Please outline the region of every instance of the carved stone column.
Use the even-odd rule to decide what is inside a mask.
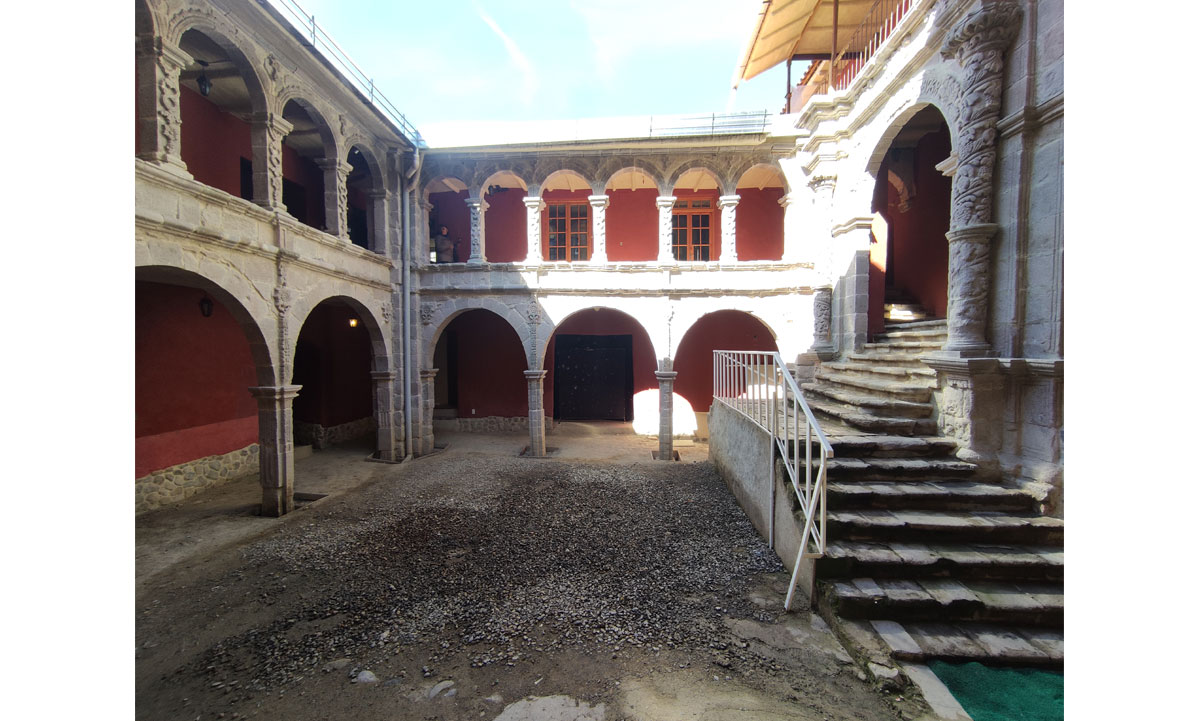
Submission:
[[[292,405],[302,386],[296,385],[250,387],[250,392],[258,402],[260,483],[263,490],[261,515],[272,517],[282,516],[294,509],[294,451]]]
[[[533,457],[543,457],[546,453],[546,426],[543,403],[544,389],[544,380],[547,370],[527,371],[523,373],[527,382],[528,398],[528,420],[530,440],[529,449],[529,455]]]
[[[387,189],[370,189],[366,194],[370,204],[367,220],[368,248],[381,255],[388,255],[387,212],[388,204],[391,194]]]
[[[609,203],[609,197],[604,193],[599,195],[589,195],[588,200],[592,210],[593,253],[591,259],[592,263],[602,265],[607,263],[606,242],[606,221],[605,210]]]
[[[376,445],[380,460],[393,461],[395,457],[396,437],[394,419],[394,387],[395,371],[372,371],[371,375],[374,386],[374,409],[377,428],[376,433],[377,440]]]
[[[833,253],[832,225],[833,199],[837,176],[815,176],[807,183],[813,194],[812,224],[809,230],[815,240],[814,246],[810,250],[815,269],[819,278],[832,285],[834,281],[845,269],[835,267]]]
[[[467,263],[478,265],[486,262],[485,236],[485,214],[488,206],[485,200],[481,198],[467,198],[466,202],[470,210],[471,234],[471,253]]]
[[[721,252],[720,265],[730,265],[738,263],[736,236],[736,207],[740,198],[739,194],[719,196],[718,201],[718,206],[721,210]]]
[[[784,209],[783,232],[783,246],[781,260],[788,263],[796,263],[801,262],[800,234],[795,231],[794,209],[796,205],[796,198],[792,192],[780,198],[778,204]]]
[[[321,158],[315,160],[315,164],[323,170],[325,213],[325,229],[328,234],[344,239],[348,239],[347,209],[348,203],[347,179],[353,168],[350,164],[336,158]]]
[[[986,338],[987,308],[990,295],[990,245],[998,227],[992,223],[993,179],[1003,85],[1004,53],[1021,25],[1021,8],[1010,0],[983,0],[980,7],[963,18],[949,33],[941,54],[947,58],[954,57],[963,68],[961,108],[957,131],[957,167],[953,171],[950,231],[946,234],[949,242],[948,314],[948,341],[942,353],[959,357],[982,356],[991,352]]]
[[[253,202],[265,208],[273,210],[284,210],[282,195],[283,178],[282,161],[282,141],[291,131],[293,126],[279,115],[272,113],[257,113],[252,116],[251,126]]]
[[[413,448],[419,448],[418,455],[432,453],[434,449],[433,416],[435,401],[435,379],[439,369],[435,368],[420,369],[421,391],[419,430],[419,436]]]
[[[827,287],[815,289],[813,297],[813,325],[814,331],[812,351],[822,360],[831,360],[835,354],[835,348],[832,342],[832,289]]]
[[[658,460],[673,461],[673,384],[678,373],[670,370],[660,371],[654,372],[659,384],[660,414]]]
[[[182,69],[192,63],[192,58],[178,48],[152,36],[139,36],[136,46],[136,60],[139,85],[136,89],[138,136],[137,157],[160,165],[176,173],[191,177],[180,155],[181,124],[179,79]]]
[[[431,247],[430,239],[431,233],[430,225],[431,213],[434,207],[428,200],[420,201],[419,227],[413,235],[413,242],[416,247],[414,251],[414,257],[419,258],[418,265],[430,265],[434,264],[433,255],[435,249]]]
[[[658,237],[659,245],[658,263],[666,265],[672,265],[676,263],[672,249],[672,235],[673,223],[672,218],[674,205],[676,200],[676,196],[657,196],[656,203],[659,213]]]
[[[541,213],[545,205],[541,197],[537,196],[528,196],[522,199],[527,209],[527,242],[528,246],[526,263],[532,265],[540,265],[543,261],[542,254]]]

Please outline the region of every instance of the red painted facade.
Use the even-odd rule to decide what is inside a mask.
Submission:
[[[210,455],[226,453],[257,442],[257,404],[248,389],[257,383],[249,345],[241,327],[224,307],[214,299],[212,317],[204,318],[198,303],[206,294],[196,289],[139,281],[135,289],[135,473],[138,478],[152,471]]]
[[[525,194],[520,188],[511,188],[498,192],[486,194],[485,199],[488,207],[485,213],[485,253],[489,262],[513,262],[524,261],[528,254],[527,231],[527,211],[523,201]]]
[[[610,200],[605,216],[606,228],[606,252],[610,261],[620,262],[652,261],[658,258],[658,210],[656,205],[657,191],[652,188],[631,190],[606,190]]]
[[[554,358],[555,338],[558,334],[579,335],[631,335],[633,342],[633,393],[658,388],[658,381],[654,374],[657,369],[657,361],[648,335],[636,319],[621,312],[609,309],[589,309],[575,313],[560,323],[547,346],[543,367],[547,372],[544,382],[543,406],[549,413],[554,407]]]
[[[349,307],[333,302],[324,302],[312,311],[302,327],[297,343],[292,383],[303,386],[293,404],[294,420],[331,427],[371,416],[373,411],[373,391],[370,377],[372,354],[368,331],[362,319]],[[358,327],[350,327],[350,318],[358,318]]]
[[[752,315],[737,310],[722,310],[705,315],[690,328],[682,340],[675,357],[674,370],[678,373],[674,388],[675,393],[688,400],[695,412],[707,412],[712,403],[713,365],[713,350],[753,350],[778,351],[777,345],[769,328]]]
[[[457,413],[460,418],[505,417],[520,417],[528,414],[527,386],[523,373],[527,368],[525,351],[517,334],[507,321],[488,310],[470,310],[456,317],[442,333],[455,343],[455,381],[457,385]]]
[[[464,262],[470,257],[470,213],[465,201],[468,196],[468,190],[458,191],[447,191],[430,194],[429,201],[433,207],[430,213],[431,226],[430,233],[435,234],[439,232],[441,225],[446,225],[450,237],[455,240],[455,257],[460,262]]]
[[[781,259],[783,252],[784,222],[784,208],[778,203],[784,194],[783,188],[741,188],[736,192],[740,197],[736,210],[737,255],[740,261],[765,260],[772,261]]]

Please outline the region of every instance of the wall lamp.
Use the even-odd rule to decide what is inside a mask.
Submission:
[[[357,318],[350,318],[349,321],[349,325],[352,329],[353,328],[357,327],[359,322]]]
[[[205,294],[199,302],[200,311],[203,317],[208,318],[212,316],[214,305],[213,301]]]

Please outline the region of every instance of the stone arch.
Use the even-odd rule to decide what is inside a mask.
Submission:
[[[734,183],[735,189],[741,185],[743,179],[750,173],[757,170],[768,170],[774,172],[782,182],[784,196],[791,192],[791,187],[783,170],[778,162],[748,161],[735,169],[731,176],[736,179]]]
[[[937,103],[929,100],[915,100],[893,114],[888,125],[874,145],[866,163],[865,169],[871,178],[876,178],[885,157],[896,138],[904,128],[912,117],[926,108],[932,106],[938,111],[949,129],[951,142],[952,153],[957,151],[959,143],[958,135],[954,124],[950,120],[946,110]]]
[[[161,19],[157,17],[154,7],[149,4],[146,0],[135,0],[135,35],[142,37],[153,37],[159,34],[158,29],[162,23]]]
[[[340,141],[328,119],[315,102],[308,98],[312,97],[306,89],[291,84],[283,89],[277,97],[276,103],[282,116],[289,103],[293,102],[307,114],[317,129],[324,151],[324,158],[341,158],[343,154]]]
[[[578,179],[584,187],[590,190],[592,194],[598,194],[599,191],[594,187],[594,183],[581,171],[573,167],[567,167],[568,163],[547,175],[537,184],[538,196],[544,196],[546,189],[546,185],[554,179],[561,177],[573,177]],[[579,190],[584,188],[574,189]]]
[[[614,158],[601,169],[600,176],[604,181],[604,187],[607,191],[612,183],[619,177],[631,172],[637,172],[647,176],[654,184],[658,196],[664,195],[663,180],[661,170],[649,167],[645,164],[639,163],[629,164],[625,163],[619,158]]]
[[[536,368],[541,368],[544,364],[550,338],[570,319],[584,312],[598,310],[615,312],[628,317],[646,334],[653,355],[656,361],[664,357],[662,352],[666,344],[665,339],[654,333],[632,312],[633,308],[625,309],[609,305],[601,305],[584,299],[580,306],[569,311],[556,323],[543,316],[544,322],[538,326],[537,346],[535,350],[536,364],[530,366]]]
[[[719,194],[726,195],[732,193],[723,174],[717,165],[705,159],[691,159],[677,165],[668,175],[665,185],[667,194],[673,192],[682,177],[692,170],[700,171],[710,176],[715,183]]]
[[[361,134],[357,133],[344,140],[347,156],[354,148],[358,148],[370,170],[372,187],[381,190],[385,188],[384,177],[384,167],[378,159],[376,150],[368,139]]]
[[[487,310],[505,320],[516,333],[526,354],[527,367],[533,367],[529,361],[532,357],[531,342],[533,335],[528,318],[521,315],[517,310],[496,298],[484,297],[483,298],[450,300],[436,303],[424,302],[421,311],[423,334],[422,368],[432,368],[437,341],[453,319],[465,312],[472,310]]]
[[[372,371],[390,371],[391,341],[390,314],[390,299],[385,297],[381,299],[372,298],[353,285],[346,284],[339,288],[339,293],[315,292],[305,295],[289,309],[287,331],[287,346],[290,350],[289,357],[294,359],[294,351],[304,323],[318,305],[328,300],[344,302],[358,314],[368,332],[372,351]],[[294,368],[285,368],[285,377],[290,378]],[[381,322],[380,317],[384,308],[389,312]]]
[[[484,197],[488,192],[488,188],[496,184],[509,188],[519,188],[528,194],[530,185],[523,175],[528,170],[509,166],[484,169],[480,170],[488,173],[482,180],[469,189],[472,193],[472,197]],[[506,182],[515,182],[517,185],[502,185]]]
[[[713,370],[713,350],[779,351],[778,337],[774,329],[759,315],[753,312],[728,308],[714,309],[708,307],[706,312],[696,314],[685,331],[673,338],[673,369],[677,374],[674,391],[688,401],[695,412],[706,413],[712,402]],[[768,337],[762,337],[764,328]]]
[[[675,359],[680,346],[687,335],[702,319],[713,314],[727,311],[739,313],[749,317],[761,324],[770,332],[772,340],[778,347],[779,335],[761,312],[747,307],[743,307],[736,303],[731,306],[726,302],[723,307],[715,308],[708,306],[694,308],[676,307],[670,346],[670,358]]]
[[[185,33],[192,30],[202,34],[221,48],[238,69],[238,74],[245,85],[250,97],[252,112],[264,112],[270,107],[265,84],[255,65],[250,59],[255,56],[253,51],[246,51],[236,42],[229,38],[238,36],[235,28],[223,29],[210,11],[205,12],[197,11],[186,11],[172,18],[163,38],[178,48]]]

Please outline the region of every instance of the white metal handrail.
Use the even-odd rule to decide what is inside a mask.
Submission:
[[[771,435],[782,458],[804,519],[804,528],[785,603],[785,610],[790,610],[802,559],[819,558],[824,555],[826,546],[826,509],[827,461],[835,455],[833,449],[805,400],[796,381],[777,352],[714,350],[713,399],[742,414]],[[774,463],[771,463],[769,542],[774,547]],[[803,458],[803,490],[800,484],[800,466]],[[813,463],[814,440],[818,456]],[[799,426],[803,419],[803,434]]]

